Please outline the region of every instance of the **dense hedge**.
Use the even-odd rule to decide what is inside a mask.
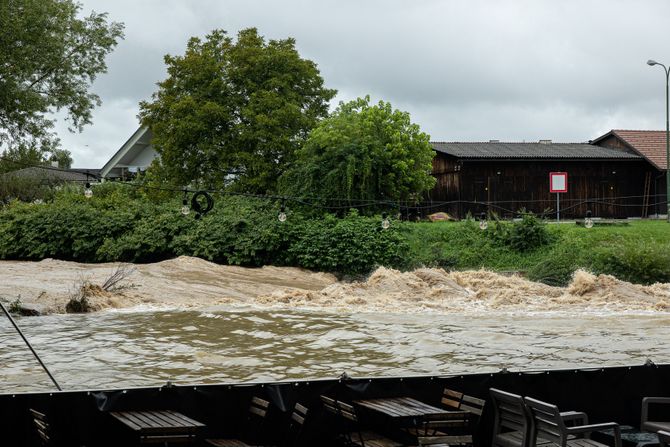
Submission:
[[[112,184],[96,187],[94,198],[86,200],[77,188],[61,191],[53,202],[42,204],[13,203],[0,212],[0,258],[37,260],[49,257],[82,262],[111,262],[116,261],[153,262],[181,255],[195,256],[219,263],[247,266],[276,265],[292,265],[318,270],[350,274],[365,274],[378,265],[401,267],[408,247],[400,224],[382,232],[379,218],[362,217],[353,212],[341,219],[329,215],[308,218],[297,212],[290,212],[287,222],[278,222],[278,204],[268,200],[233,197],[217,197],[214,210],[198,221],[192,215],[182,216],[179,201],[152,202],[132,188]]]

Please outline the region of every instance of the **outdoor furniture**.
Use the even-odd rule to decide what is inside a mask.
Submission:
[[[530,443],[532,420],[529,412],[522,396],[500,390],[494,388],[490,388],[491,399],[494,410],[494,424],[492,444],[495,447],[529,447]],[[569,411],[560,413],[561,417],[565,423],[569,422],[584,425],[588,424],[588,416],[582,412]],[[536,441],[537,446],[538,445],[550,442],[539,437]]]
[[[269,401],[256,397],[252,397],[248,411],[247,423],[243,429],[247,433],[243,433],[243,437],[251,442],[250,444],[238,439],[233,438],[217,439],[206,439],[206,444],[217,447],[250,447],[256,445],[264,445],[259,436],[264,434],[264,428],[269,407]]]
[[[42,446],[46,446],[50,445],[51,441],[51,427],[49,423],[45,414],[37,411],[33,409],[29,409],[33,419],[33,423],[35,427]]]
[[[335,416],[339,427],[338,431],[343,440],[347,445],[363,447],[401,447],[403,444],[392,440],[372,431],[362,431],[355,408],[351,405],[323,395],[320,395],[324,409],[329,413]]]
[[[469,427],[469,417],[466,411],[444,411],[438,414],[425,414],[421,416],[416,427],[412,428],[406,428],[405,431],[411,435],[418,437],[445,436],[451,432],[462,432],[464,428]],[[471,443],[471,435],[465,435],[464,439],[470,440],[466,442]]]
[[[585,438],[570,438],[570,435],[579,436],[587,436],[592,432],[601,430],[612,429],[615,447],[621,447],[621,434],[619,425],[613,422],[567,427],[561,414],[557,406],[531,398],[525,396],[524,401],[531,414],[533,421],[530,446],[540,445],[536,440],[540,439],[547,441],[540,444],[547,447],[553,446],[570,447],[602,447],[604,444]]]
[[[491,388],[490,391],[494,413],[494,423],[492,443],[493,447],[528,447],[530,437],[531,425],[529,415],[522,396]]]
[[[654,421],[649,419],[650,415],[649,414],[650,406],[665,405],[670,404],[670,397],[645,397],[642,399],[641,418],[641,422],[640,426],[641,430],[655,433],[659,431],[670,431],[670,421]]]
[[[424,437],[422,436],[418,437],[418,443],[419,447],[447,447],[459,445],[471,445],[472,440],[471,437],[452,435],[446,435],[444,436],[430,436]]]
[[[457,401],[458,405],[454,408],[458,410],[463,410],[477,416],[476,420],[482,415],[485,404],[485,400],[464,394],[463,393],[445,388],[443,394],[442,403],[447,406],[454,406],[451,404]],[[459,396],[458,400],[454,400]]]
[[[380,398],[360,400],[353,401],[354,404],[379,413],[391,418],[405,422],[411,422],[413,419],[422,418],[427,415],[437,415],[447,418],[454,415],[461,418],[467,416],[467,412],[463,411],[450,411],[435,407],[409,397],[393,397],[389,398]]]
[[[296,403],[288,424],[284,446],[294,446],[298,445],[309,409],[299,403]]]
[[[657,433],[660,446],[661,447],[670,447],[670,432],[662,430],[659,430]]]
[[[430,405],[409,397],[392,397],[361,400],[354,401],[353,403],[368,410],[382,415],[389,420],[394,427],[402,428],[409,434],[413,436],[423,436],[446,435],[441,430],[448,428],[461,428],[467,426],[469,413],[462,410],[446,410]]]
[[[453,444],[460,440],[460,444],[473,444],[472,436],[475,426],[478,422],[483,412],[486,401],[482,399],[474,397],[452,389],[444,388],[441,401],[442,405],[453,411],[464,411],[468,415],[461,427],[453,429],[450,435],[457,435],[459,440],[452,440]]]
[[[620,428],[622,447],[656,447],[659,443],[659,437],[657,433],[647,432],[642,432],[632,426],[625,425],[621,425]],[[609,429],[607,430],[603,430],[592,434],[592,438],[604,442],[611,442],[613,438],[614,434],[613,430]]]
[[[461,434],[459,435],[449,434],[449,430],[462,431],[462,427],[467,427],[468,423],[468,418],[466,412],[453,411],[445,414],[433,415],[428,414],[423,416],[421,426],[415,429],[407,430],[416,437],[417,443],[420,446],[442,447],[472,445],[472,434]]]
[[[110,412],[110,415],[135,432],[139,438],[140,444],[159,443],[188,443],[195,444],[199,432],[205,425],[182,414],[171,410],[158,410],[154,411],[130,411]]]

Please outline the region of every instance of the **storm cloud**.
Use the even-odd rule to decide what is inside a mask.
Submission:
[[[522,1],[431,0],[415,1],[271,1],[83,0],[83,13],[108,11],[110,19],[126,23],[126,37],[108,59],[109,72],[99,77],[92,89],[102,97],[103,105],[94,112],[94,123],[79,134],[68,134],[65,123],[57,125],[64,147],[72,151],[76,167],[99,168],[137,128],[138,102],[149,98],[166,74],[163,59],[164,54],[182,54],[190,36],[204,36],[214,28],[225,29],[233,36],[242,28],[255,27],[268,39],[295,38],[301,55],[317,63],[327,86],[339,92],[332,105],[368,94],[376,101],[382,99],[411,114],[413,120],[436,141],[534,141],[540,139],[571,142],[587,141],[613,128],[642,129],[663,129],[665,116],[665,87],[662,69],[645,65],[650,58],[670,64],[670,43],[667,24],[670,17],[670,1],[645,1],[530,0]]]

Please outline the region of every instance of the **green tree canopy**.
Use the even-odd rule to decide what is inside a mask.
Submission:
[[[430,174],[434,152],[429,143],[429,136],[421,131],[418,125],[411,123],[409,113],[393,109],[390,103],[381,101],[376,105],[370,105],[370,100],[367,96],[347,103],[342,103],[330,117],[322,121],[311,133],[304,147],[298,152],[295,164],[281,179],[283,193],[306,197],[341,198],[351,200],[408,200],[416,198],[433,187],[436,181]]]
[[[254,27],[240,31],[235,41],[222,30],[215,30],[204,39],[190,38],[184,56],[165,56],[168,75],[150,101],[140,103],[142,123],[153,130],[153,146],[161,156],[152,168],[158,179],[177,185],[201,184],[210,187],[233,186],[239,190],[264,193],[275,190],[277,179],[316,123],[328,113],[328,102],[335,94],[334,90],[326,89],[315,62],[300,57],[293,38],[266,41]]]
[[[71,0],[0,0],[0,154],[15,157],[19,154],[39,154],[43,163],[54,157],[58,159],[63,158],[63,149],[58,149],[59,142],[52,130],[54,123],[53,113],[64,110],[72,132],[91,122],[91,113],[94,106],[100,104],[100,98],[88,90],[98,74],[106,71],[105,56],[112,51],[118,40],[123,37],[123,24],[107,21],[106,14],[92,13],[86,17],[79,18],[81,6]],[[64,157],[69,161],[69,153]]]

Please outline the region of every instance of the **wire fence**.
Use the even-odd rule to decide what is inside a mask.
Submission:
[[[214,188],[172,187],[144,183],[138,179],[134,181],[120,181],[116,183],[127,187],[178,194],[236,196],[268,200],[280,202],[282,207],[294,205],[321,209],[328,212],[341,213],[351,209],[368,210],[372,212],[381,212],[396,213],[403,219],[421,219],[438,212],[444,212],[455,218],[464,218],[469,215],[478,216],[483,213],[503,218],[517,218],[525,212],[531,212],[545,218],[557,216],[556,199],[523,199],[488,201],[464,200],[393,200],[382,198],[361,199],[342,197],[297,196],[286,195],[246,193]],[[666,213],[668,203],[665,194],[606,197],[561,198],[560,215],[565,218],[584,217],[589,211],[593,217],[620,218],[658,216]],[[93,181],[103,181],[99,174],[84,170],[64,169],[46,165],[38,165],[19,162],[0,155],[0,160],[8,162],[24,168],[38,168],[50,171],[68,173],[78,173]]]

